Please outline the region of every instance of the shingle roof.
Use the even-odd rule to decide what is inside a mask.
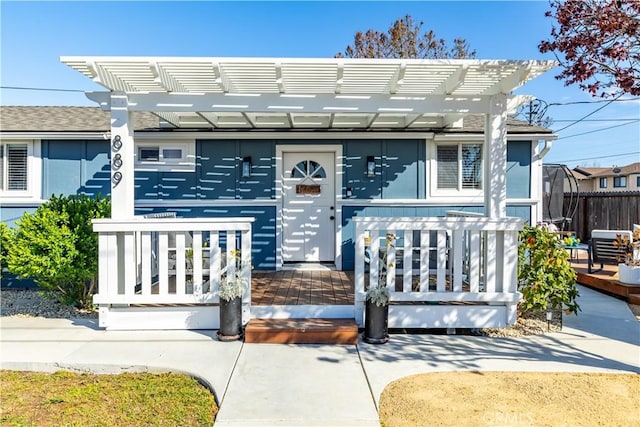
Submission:
[[[0,106],[0,131],[29,132],[89,132],[93,131],[102,132],[110,130],[110,112],[104,111],[97,107],[49,106]],[[134,130],[140,130],[159,127],[159,118],[151,113],[143,112],[133,112]]]
[[[98,107],[48,106],[0,106],[0,131],[9,132],[77,132],[88,131],[105,132],[110,130],[110,113],[102,110]],[[482,133],[484,129],[484,117],[480,115],[470,115],[463,118],[463,128],[446,128],[441,131],[451,133]],[[160,119],[152,113],[146,112],[133,112],[134,130],[154,130],[159,128]],[[507,132],[512,133],[553,133],[550,129],[531,125],[513,118],[507,118]]]
[[[619,175],[640,174],[640,162],[636,162],[625,166],[599,167],[577,167],[573,169],[585,175],[589,178],[593,178]]]

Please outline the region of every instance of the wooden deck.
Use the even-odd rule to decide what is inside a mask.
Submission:
[[[618,280],[618,266],[605,264],[602,270],[588,274],[588,261],[586,252],[579,250],[577,256],[570,262],[577,274],[577,279],[578,283],[614,296],[619,297],[632,304],[640,304],[640,286],[627,284],[623,283]]]
[[[252,271],[252,304],[259,306],[284,305],[354,305],[354,290],[353,281],[348,272],[323,270],[284,270],[280,271]]]

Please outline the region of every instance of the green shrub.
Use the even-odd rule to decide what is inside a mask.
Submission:
[[[50,200],[39,207],[33,214],[25,213],[21,219],[17,221],[8,253],[8,269],[21,278],[31,277],[40,288],[47,293],[56,295],[62,304],[91,307],[91,299],[96,289],[98,266],[98,239],[92,228],[91,219],[108,217],[110,213],[110,200],[98,196],[94,199],[83,195],[81,196],[53,196]]]
[[[535,311],[542,310],[547,310],[547,307],[564,309],[568,313],[576,314],[580,309],[576,299],[579,295],[576,285],[576,274],[569,262],[569,256],[566,250],[562,247],[559,235],[542,227],[525,225],[524,229],[520,232],[520,242],[518,252],[518,272],[519,290],[523,293],[522,309]]]
[[[4,271],[7,267],[7,261],[8,249],[11,239],[11,231],[5,222],[0,222],[0,279],[2,276]]]

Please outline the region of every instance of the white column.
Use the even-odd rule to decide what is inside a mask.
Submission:
[[[128,109],[128,99],[125,93],[112,93],[111,100],[111,218],[126,219],[134,217],[134,135],[133,123],[131,113]]]
[[[507,152],[506,124],[507,116],[506,111],[507,99],[505,94],[494,95],[491,103],[490,112],[485,115],[485,123],[483,157],[485,163],[484,172],[484,188],[485,216],[492,218],[499,218],[506,217],[506,150]]]

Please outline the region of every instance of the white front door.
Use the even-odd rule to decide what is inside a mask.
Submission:
[[[282,251],[284,262],[298,261],[333,262],[335,257],[335,153],[325,152],[285,152],[283,154],[283,169],[282,178],[283,199],[282,220],[283,228]]]

